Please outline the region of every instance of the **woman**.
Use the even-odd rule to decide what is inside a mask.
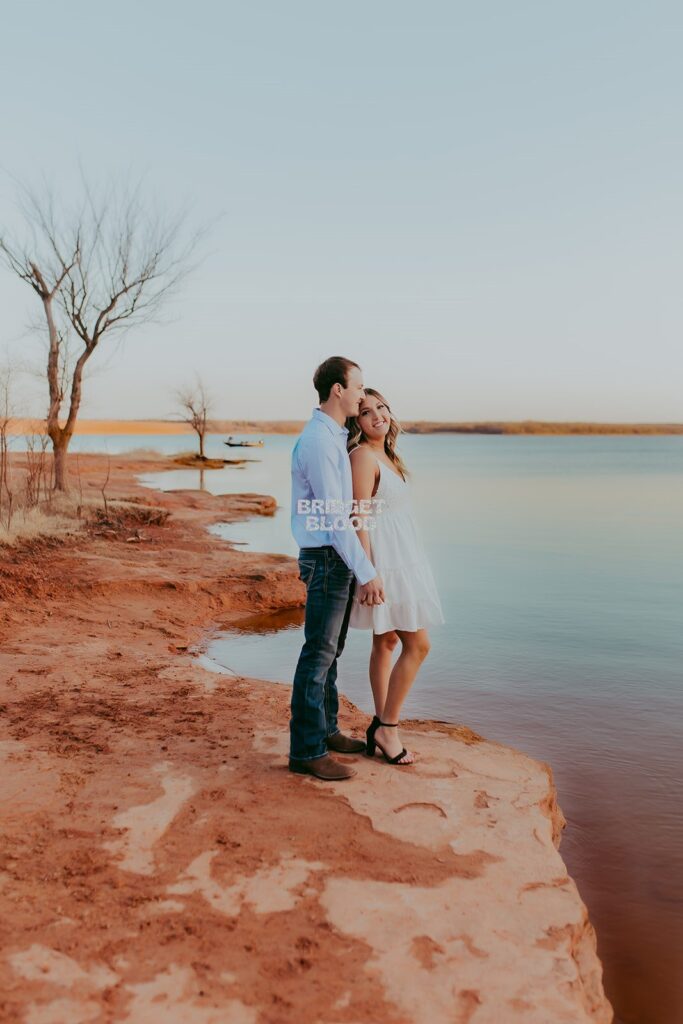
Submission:
[[[445,622],[435,583],[413,516],[406,468],[394,446],[400,428],[383,396],[373,388],[367,388],[357,416],[347,419],[348,436],[347,443],[352,469],[353,495],[357,503],[359,522],[366,516],[368,529],[360,528],[357,535],[384,583],[385,603],[377,605],[361,605],[356,595],[353,600],[349,625],[354,628],[374,630],[369,672],[376,713],[367,732],[367,754],[373,757],[377,746],[390,764],[406,765],[415,763],[415,755],[402,747],[398,732],[398,721],[401,708],[430,646],[426,626]],[[392,669],[392,653],[400,638],[402,650]]]

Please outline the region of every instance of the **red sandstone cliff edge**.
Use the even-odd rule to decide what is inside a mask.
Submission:
[[[234,550],[204,529],[213,522],[274,511],[274,500],[258,495],[157,494],[137,486],[134,475],[155,465],[112,457],[107,498],[134,498],[125,511],[69,537],[0,549],[0,679],[3,836],[0,842],[0,1019],[37,1024],[96,1022],[214,1024],[263,1021],[278,1024],[494,1022],[611,1022],[589,915],[557,851],[563,823],[549,767],[455,725],[411,722],[403,733],[421,753],[420,766],[404,772],[365,758],[353,759],[359,774],[348,783],[322,784],[286,771],[289,687],[205,672],[191,653],[210,631],[246,614],[302,604],[304,591],[293,559]],[[84,488],[97,495],[105,459],[79,456]],[[367,717],[343,700],[343,729],[361,733]],[[149,505],[171,513],[155,525]]]

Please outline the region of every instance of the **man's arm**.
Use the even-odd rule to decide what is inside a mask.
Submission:
[[[363,548],[343,503],[343,493],[338,464],[333,451],[326,445],[321,443],[315,444],[309,442],[299,446],[297,452],[300,469],[309,481],[314,498],[326,502],[336,502],[337,511],[321,513],[333,525],[327,531],[330,542],[345,563],[352,571],[361,585],[377,577],[377,572]],[[335,529],[334,522],[338,518],[345,528]]]

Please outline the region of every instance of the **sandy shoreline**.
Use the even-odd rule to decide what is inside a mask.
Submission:
[[[548,766],[475,735],[467,727],[415,721],[403,730],[422,758],[410,773],[353,757],[359,775],[348,783],[322,784],[286,771],[289,687],[255,679],[220,677],[201,668],[192,653],[212,631],[249,614],[304,604],[295,559],[234,549],[205,530],[210,523],[273,512],[274,499],[252,494],[215,497],[203,492],[155,493],[138,485],[134,474],[168,467],[166,462],[80,455],[83,486],[97,494],[109,466],[108,498],[131,498],[139,510],[151,505],[171,512],[164,524],[97,528],[62,542],[44,541],[0,551],[0,677],[2,782],[0,1019],[43,1024],[88,1021],[310,1024],[484,1022],[612,1021],[588,913],[557,851],[564,822]],[[360,734],[368,722],[365,715],[342,697],[343,730]]]

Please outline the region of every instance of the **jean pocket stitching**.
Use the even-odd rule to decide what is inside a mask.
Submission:
[[[305,560],[299,559],[299,579],[307,586],[310,582],[316,569],[316,562],[311,560]]]
[[[329,571],[334,575],[338,574],[342,577],[353,575],[353,572],[342,559],[331,564]]]

